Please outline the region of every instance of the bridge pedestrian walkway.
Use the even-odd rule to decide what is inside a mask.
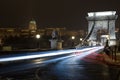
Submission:
[[[100,63],[98,64],[103,64],[107,66],[109,71],[108,74],[109,72],[109,76],[110,80],[120,80],[120,55],[118,52],[116,55],[116,60],[112,59],[112,57],[106,56],[108,55],[101,53],[103,54],[98,54],[94,53],[91,55],[89,55],[84,58],[85,61],[92,63],[98,63],[96,64]],[[113,57],[114,57],[114,56],[113,55]]]

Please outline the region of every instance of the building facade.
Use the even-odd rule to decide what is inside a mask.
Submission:
[[[43,29],[42,27],[42,29],[37,27],[36,23],[34,20],[29,22],[29,26],[24,28],[0,28],[0,44],[2,47],[5,46],[11,46],[13,50],[14,49],[25,49],[30,48],[34,49],[32,48],[37,48],[38,42],[39,42],[41,46],[39,47],[42,48],[49,48],[50,46],[49,38],[50,40],[52,37],[51,35],[54,29],[55,31],[55,28],[58,32],[60,37],[64,42],[63,41],[63,46],[68,47],[68,46],[70,47],[73,40],[72,41],[71,36],[75,36],[76,37],[74,41],[77,45],[79,42],[80,38],[84,38],[85,34],[86,34],[84,30],[67,30],[64,26],[63,28],[59,27],[61,28],[57,27],[56,28],[48,27],[47,27]],[[35,36],[37,35],[35,34],[40,34],[41,37],[38,41]]]

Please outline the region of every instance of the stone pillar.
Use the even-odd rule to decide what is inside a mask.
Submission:
[[[59,41],[55,39],[51,39],[49,40],[51,44],[50,43],[51,49],[57,49],[57,41]]]
[[[63,41],[62,40],[60,41],[56,39],[51,39],[49,40],[51,44],[50,43],[51,49],[62,49],[62,43]]]
[[[62,49],[62,43],[63,41],[61,39],[57,30],[53,30],[51,37],[52,35],[52,39],[48,40],[51,42],[51,49]]]
[[[62,42],[64,41],[60,40],[62,41],[58,41],[57,44],[57,49],[62,49]]]

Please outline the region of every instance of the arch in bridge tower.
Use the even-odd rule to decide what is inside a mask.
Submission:
[[[116,11],[105,11],[103,12],[92,12],[88,13],[88,16],[86,17],[88,21],[88,34],[90,34],[88,38],[89,42],[89,45],[97,45],[97,44],[101,45],[105,45],[106,40],[108,39],[109,40],[109,44],[110,46],[115,45],[116,45],[116,41],[115,30],[115,22],[118,16],[117,14],[116,16]]]

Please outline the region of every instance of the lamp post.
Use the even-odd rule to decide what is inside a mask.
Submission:
[[[71,39],[74,40],[75,38],[75,36],[72,36]]]
[[[40,48],[40,44],[39,41],[41,36],[39,35],[41,34],[36,34],[36,36],[35,36],[37,40],[37,44],[38,50]]]
[[[74,44],[75,36],[73,36],[71,37],[72,41],[72,47],[74,47],[75,43]]]
[[[80,41],[84,40],[82,39],[84,38],[80,38]]]
[[[41,37],[40,34],[36,34],[36,38],[39,39]]]

